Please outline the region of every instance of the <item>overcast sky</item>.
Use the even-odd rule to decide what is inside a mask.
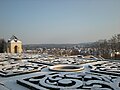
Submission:
[[[56,44],[63,43],[77,43],[90,42],[95,41],[101,39],[107,39],[111,38],[112,35],[120,33],[120,0],[0,0],[0,38],[5,38],[5,40],[9,39],[13,34],[23,41],[24,44],[38,44],[36,43],[43,44],[47,44],[52,43]]]

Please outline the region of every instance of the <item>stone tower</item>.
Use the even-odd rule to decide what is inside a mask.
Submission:
[[[13,35],[8,41],[7,44],[7,52],[10,53],[22,53],[22,43],[17,37]]]

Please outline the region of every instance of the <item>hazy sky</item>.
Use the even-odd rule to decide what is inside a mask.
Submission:
[[[0,38],[5,38],[5,40],[9,39],[12,35],[16,35],[18,38],[22,40],[24,44],[29,44],[38,43],[42,44],[51,43],[75,43],[90,42],[95,41],[101,39],[107,39],[111,38],[112,35],[120,33],[120,0],[0,0]]]

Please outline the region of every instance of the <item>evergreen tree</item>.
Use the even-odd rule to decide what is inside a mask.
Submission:
[[[7,47],[6,42],[4,39],[0,39],[0,53],[4,53],[6,50],[6,45]]]

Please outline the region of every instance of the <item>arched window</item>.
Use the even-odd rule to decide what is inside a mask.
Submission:
[[[14,53],[18,53],[18,46],[15,46],[14,49]]]

